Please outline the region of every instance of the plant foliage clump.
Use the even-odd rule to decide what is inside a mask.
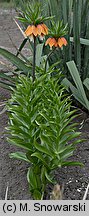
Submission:
[[[30,191],[34,199],[43,199],[46,183],[50,182],[54,184],[56,181],[54,178],[53,171],[57,168],[62,166],[77,165],[81,165],[81,163],[68,160],[69,157],[72,156],[75,149],[75,144],[81,141],[79,139],[73,140],[81,134],[78,132],[76,132],[76,128],[75,123],[71,123],[75,116],[75,111],[71,111],[71,102],[69,98],[65,96],[65,92],[63,87],[58,85],[59,79],[56,77],[50,75],[50,68],[49,72],[40,76],[33,82],[31,77],[29,78],[25,76],[20,76],[16,87],[13,91],[12,96],[7,105],[9,114],[8,133],[9,133],[8,140],[11,144],[16,145],[20,147],[26,151],[25,153],[19,152],[11,153],[10,157],[13,158],[20,159],[26,161],[30,163],[30,167],[28,171],[27,178],[29,183]]]

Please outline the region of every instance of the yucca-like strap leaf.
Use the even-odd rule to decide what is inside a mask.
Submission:
[[[80,76],[75,63],[74,61],[70,61],[66,63],[68,64],[67,65],[69,70],[74,82],[76,87],[73,86],[72,83],[71,84],[69,80],[67,80],[67,79],[63,81],[67,86],[68,87],[70,88],[75,98],[79,100],[79,102],[83,104],[88,110],[89,108],[89,102],[86,96],[85,90],[84,89],[83,84],[81,80]]]
[[[86,46],[89,46],[89,40],[88,39],[80,38],[80,43]],[[73,42],[74,42],[74,38],[72,37],[70,37],[70,41]]]
[[[23,61],[19,58],[15,56],[15,55],[8,51],[2,48],[0,48],[0,54],[10,61],[10,62],[18,68],[20,68],[18,69],[22,71],[26,74],[28,74],[29,70],[30,72],[30,67],[27,66],[24,61]]]
[[[25,38],[21,44],[18,51],[17,52],[16,56],[20,55],[19,54],[20,51],[21,53],[21,51],[24,47],[28,39],[29,38]]]
[[[86,87],[89,91],[89,78],[86,78],[83,83]]]

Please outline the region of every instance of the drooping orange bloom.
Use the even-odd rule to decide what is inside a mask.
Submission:
[[[48,38],[45,44],[45,45],[49,45],[50,47],[54,46],[57,47],[57,42],[55,38]]]
[[[66,46],[67,44],[67,40],[63,37],[59,38],[55,39],[57,38],[48,38],[45,44],[45,45],[49,45],[51,49],[54,45],[54,47],[60,47],[60,49],[63,45]]]
[[[48,29],[47,26],[43,23],[41,24],[36,25],[38,26],[33,25],[29,25],[26,30],[25,33],[26,37],[27,36],[32,40],[34,36],[36,36],[34,37],[40,36],[41,39],[43,39],[45,35],[49,34],[48,33]]]
[[[67,44],[67,40],[63,37],[58,39],[58,43],[59,47],[62,47],[63,45],[66,46]]]

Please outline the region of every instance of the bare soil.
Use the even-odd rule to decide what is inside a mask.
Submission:
[[[31,199],[29,193],[29,191],[26,178],[27,166],[27,165],[20,161],[12,161],[9,157],[9,152],[13,152],[17,149],[6,142],[5,126],[6,127],[8,120],[7,114],[5,113],[1,115],[0,116],[0,199],[4,199],[5,197],[6,189],[8,185],[9,190],[8,191],[8,199]],[[0,9],[0,47],[4,48],[11,52],[15,54],[17,51],[14,45],[18,48],[23,40],[23,36],[14,21],[14,19],[17,15],[15,11],[13,9],[7,10]],[[12,64],[6,60],[6,59],[1,56],[0,57],[0,71],[5,71],[10,72],[8,71],[12,68]],[[0,103],[6,100],[10,97],[10,95],[8,91],[1,88],[0,89]],[[24,49],[23,50],[23,54],[28,55],[30,54],[26,45]],[[0,111],[1,111],[3,107],[0,107]]]
[[[5,199],[5,195],[7,186],[8,186],[8,199],[13,200],[11,199],[20,200],[31,199],[27,182],[26,175],[28,167],[28,166],[29,165],[24,162],[19,161],[10,159],[9,157],[9,153],[12,152],[18,151],[18,148],[15,147],[6,142],[6,135],[5,128],[7,125],[8,121],[8,117],[6,112],[1,115],[0,116],[0,199]],[[76,152],[75,150],[74,155],[71,159],[82,162],[84,163],[84,167],[66,167],[59,169],[55,171],[55,175],[58,183],[62,185],[63,183],[64,187],[64,192],[63,199],[70,200],[82,200],[87,186],[89,182],[89,115],[81,111],[80,112],[81,114],[79,118],[75,119],[79,124],[78,126],[78,130],[82,132],[82,138],[86,139],[87,140],[82,143],[78,144],[77,147]],[[4,11],[0,9],[0,46],[4,47],[8,50],[12,51],[13,53],[17,52],[13,46],[7,33],[8,31],[13,40],[13,41],[17,47],[19,46],[23,39],[23,36],[22,36],[13,20],[13,19],[15,15],[15,11]],[[10,93],[7,90],[0,88],[0,103],[6,100],[10,97]],[[46,199],[49,199],[49,196],[52,189],[52,185],[48,185],[47,187],[46,194]],[[10,63],[8,62],[0,56],[0,61],[3,61],[8,64]],[[0,70],[6,70],[6,69],[1,63],[0,68]],[[88,192],[87,199],[88,201],[89,199],[89,194]],[[27,52],[26,47],[23,52]],[[0,107],[0,112],[2,109],[2,107]]]

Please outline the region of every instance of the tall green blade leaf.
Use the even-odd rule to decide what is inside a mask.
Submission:
[[[15,78],[14,78],[9,75],[5,74],[5,73],[0,71],[0,78],[1,78],[11,81],[15,81]]]
[[[71,62],[67,62],[67,65],[71,75],[77,88],[78,92],[79,96],[80,95],[84,102],[88,110],[89,108],[89,103],[84,90],[82,82],[80,78],[79,73],[75,64],[74,61],[69,61]]]
[[[74,9],[73,13],[74,11],[73,16],[73,26],[74,40],[74,44],[75,56],[75,60],[79,70],[80,72],[81,64],[81,55],[80,40],[80,36],[81,22],[81,8],[82,4],[81,6],[82,1],[80,1],[76,0],[75,2],[74,0]]]
[[[86,78],[83,83],[86,87],[89,91],[89,78]]]
[[[64,78],[62,82],[64,86],[65,85],[67,88],[68,91],[69,87],[72,93],[76,100],[77,99],[87,110],[88,108],[85,103],[82,96],[81,95],[77,88],[76,89],[68,79]]]
[[[17,56],[19,55],[19,51],[20,53],[21,51],[25,45],[28,39],[29,38],[25,38],[21,44],[18,51],[16,55]]]
[[[61,16],[60,18],[61,13],[60,0],[48,0],[49,6],[50,15],[54,15],[55,17],[55,21],[61,18]]]
[[[14,65],[26,74],[29,72],[30,68],[26,65],[24,61],[23,61],[19,58],[15,56],[15,55],[8,51],[2,48],[0,48],[0,54],[4,56],[6,58]]]
[[[36,66],[40,67],[38,66],[40,66],[42,53],[43,47],[44,44],[42,43],[43,44],[38,44],[36,48]]]
[[[84,45],[89,46],[89,40],[88,39],[80,38],[80,43]],[[74,41],[73,37],[70,37],[70,41],[73,42],[74,42]]]

